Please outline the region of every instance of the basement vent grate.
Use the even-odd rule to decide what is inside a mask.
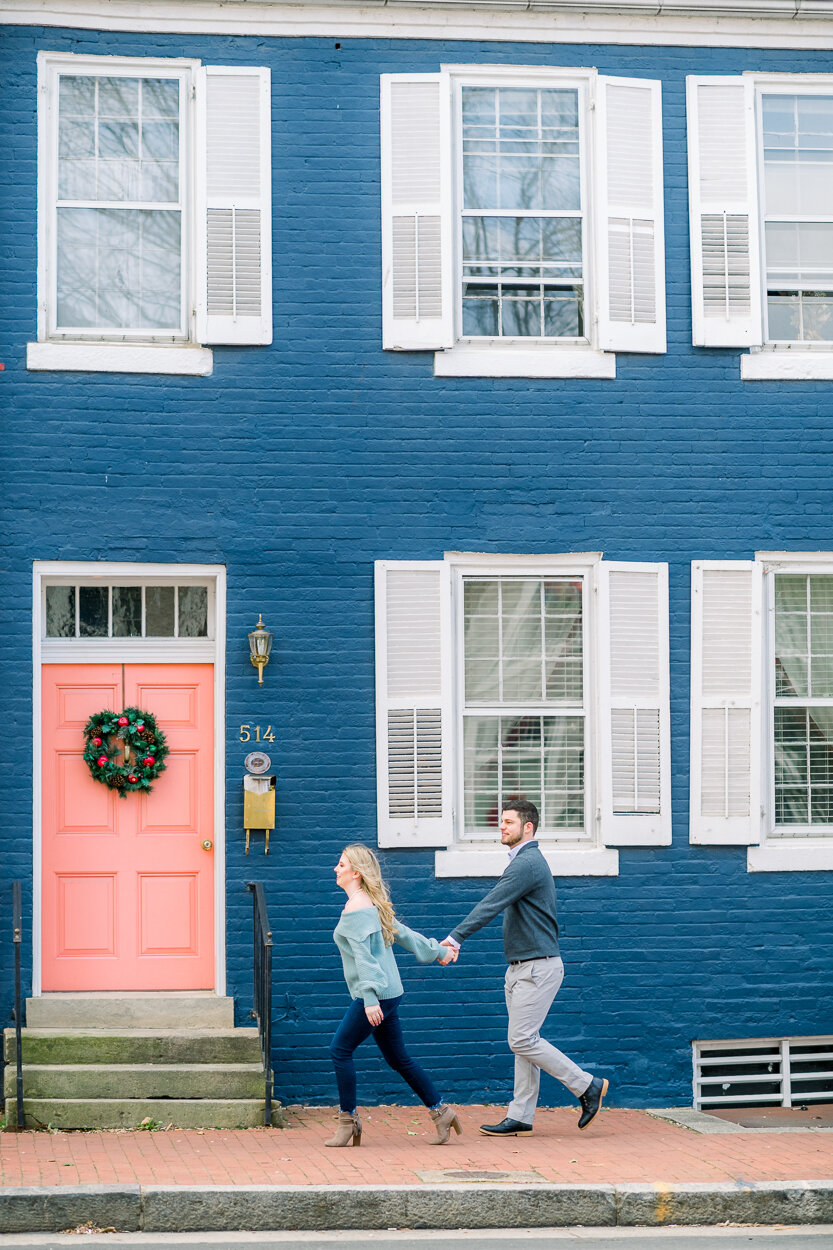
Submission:
[[[833,1036],[777,1038],[693,1042],[694,1081],[694,1108],[701,1110],[758,1106],[774,1106],[793,1107],[833,1101]]]

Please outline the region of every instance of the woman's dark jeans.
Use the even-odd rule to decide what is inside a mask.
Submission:
[[[363,1000],[353,999],[331,1041],[330,1052],[336,1075],[341,1111],[352,1113],[357,1109],[356,1074],[353,1056],[355,1050],[371,1033],[387,1064],[400,1074],[425,1105],[433,1108],[440,1104],[441,1098],[432,1080],[420,1065],[409,1056],[405,1048],[398,1008],[403,996],[379,1002],[384,1018],[378,1026],[372,1027],[367,1019]]]

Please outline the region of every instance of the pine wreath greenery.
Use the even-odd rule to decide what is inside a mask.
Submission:
[[[153,715],[134,707],[127,707],[119,712],[106,710],[92,715],[84,727],[85,745],[83,757],[93,778],[114,790],[123,798],[130,792],[150,792],[153,783],[166,766],[164,761],[169,752],[164,735],[159,728]]]

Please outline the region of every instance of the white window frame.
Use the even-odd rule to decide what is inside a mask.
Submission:
[[[806,95],[833,95],[833,74],[766,74],[752,73],[743,75],[753,79],[755,98],[755,170],[758,195],[758,207],[761,307],[763,345],[741,355],[741,380],[833,380],[833,342],[768,340],[768,323],[764,191],[765,178],[761,98],[763,94]]]
[[[453,255],[454,323],[454,347],[434,353],[435,376],[495,376],[616,378],[615,353],[601,351],[598,346],[598,323],[595,300],[599,269],[595,221],[594,176],[596,160],[589,117],[595,106],[597,71],[589,68],[557,68],[509,66],[443,65],[442,70],[450,75],[452,86]],[[582,222],[584,338],[573,340],[533,338],[463,338],[462,333],[462,88],[466,86],[494,87],[511,86],[578,90],[579,113]]]
[[[584,654],[583,658],[585,737],[585,836],[573,842],[541,838],[540,847],[554,875],[618,875],[618,850],[606,847],[601,840],[601,749],[597,710],[600,706],[599,657],[605,642],[600,637],[600,617],[597,607],[601,555],[597,553],[551,557],[522,556],[514,557],[449,553],[444,557],[451,566],[454,652],[453,667],[454,713],[454,781],[455,841],[448,849],[435,851],[435,873],[437,877],[495,877],[502,873],[506,865],[506,850],[499,844],[496,830],[494,845],[462,837],[464,767],[463,744],[464,678],[463,627],[463,582],[466,577],[581,577],[584,582],[583,607]]]
[[[833,575],[833,552],[801,553],[763,552],[756,555],[756,560],[763,565],[764,591],[766,609],[763,615],[763,702],[766,712],[762,729],[761,756],[765,784],[762,788],[762,816],[760,845],[750,846],[747,852],[747,866],[749,871],[833,870],[833,831],[827,836],[773,834],[775,806],[773,709],[774,703],[774,574],[781,573],[802,575],[819,574]],[[812,831],[812,825],[796,827]]]
[[[194,218],[196,195],[194,138],[195,130],[194,80],[200,62],[193,59],[103,56],[40,52],[38,58],[38,341],[27,346],[27,369],[116,371],[203,376],[212,372],[213,352],[198,345],[195,338],[195,241]],[[182,218],[182,331],[175,335],[142,331],[57,331],[57,228],[58,77],[70,71],[74,74],[95,76],[150,77],[157,75],[179,78],[182,85],[180,100],[180,194]]]
[[[215,995],[222,997],[226,994],[225,882],[225,732],[226,569],[224,565],[152,564],[117,562],[37,561],[33,562],[32,602],[32,717],[33,917],[32,940],[32,992],[35,997],[42,994],[42,761],[41,740],[43,663],[141,663],[212,663],[214,674],[214,776],[213,780],[215,863],[214,903],[215,917]],[[46,640],[45,635],[45,584],[89,583],[97,580],[112,584],[200,584],[209,586],[209,625],[213,624],[213,637],[173,639],[107,638]]]

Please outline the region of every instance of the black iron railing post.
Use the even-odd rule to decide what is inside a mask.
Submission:
[[[13,932],[14,954],[14,998],[16,1077],[16,1123],[19,1130],[25,1128],[25,1117],[23,1093],[22,1036],[21,955],[22,929],[21,882],[16,880],[13,884]]]
[[[266,909],[265,895],[262,882],[248,882],[247,887],[252,893],[253,914],[253,1007],[252,1016],[257,1019],[261,1052],[265,1078],[264,1124],[271,1125],[272,1111],[271,1036],[272,1024],[272,963],[273,939]]]

